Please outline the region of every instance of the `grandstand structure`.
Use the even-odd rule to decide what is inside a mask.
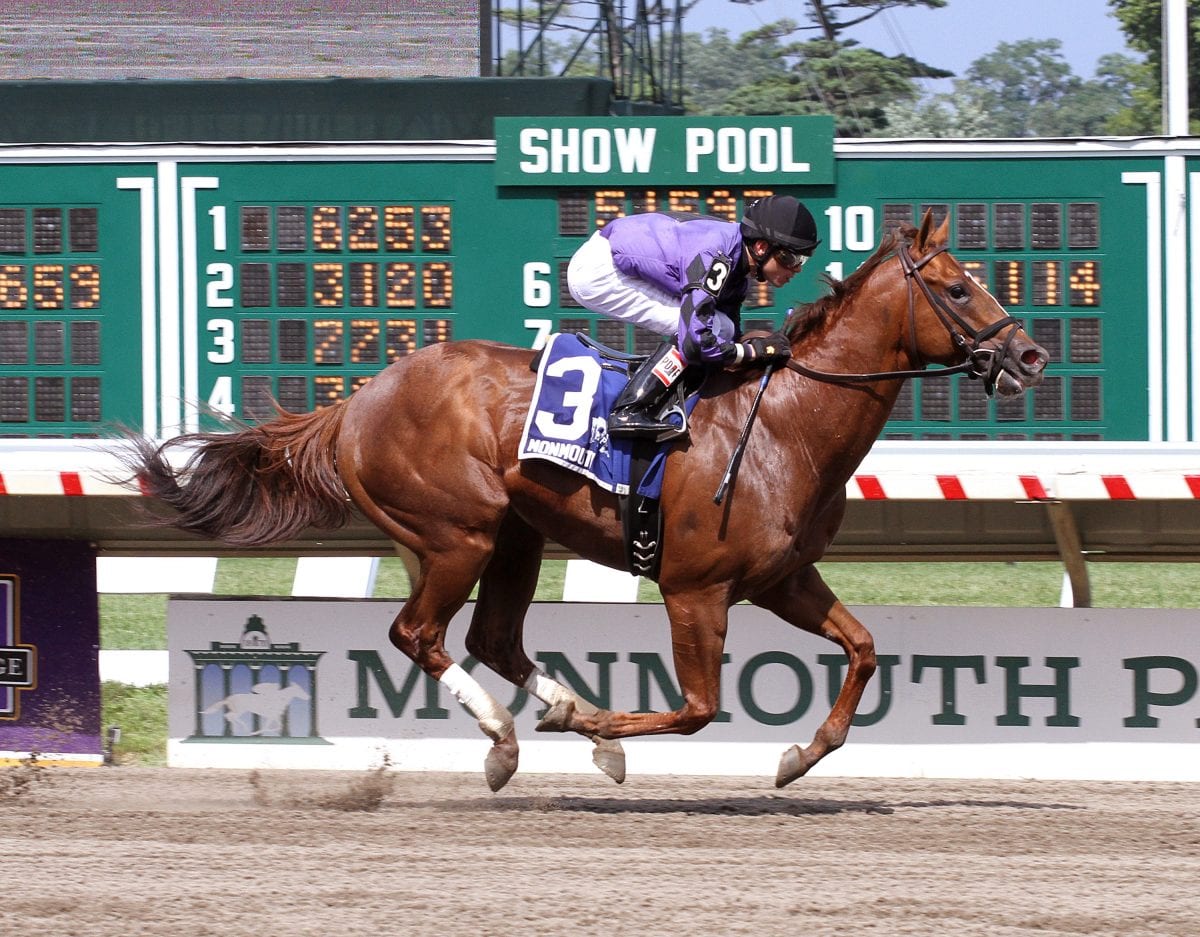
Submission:
[[[680,0],[581,0],[572,4],[537,0],[192,0],[32,0],[0,3],[0,81],[114,81],[135,79],[163,81],[374,79],[509,77],[588,77],[611,81],[615,102],[682,110],[682,8]]]
[[[39,0],[0,2],[0,146],[104,143],[459,140],[491,139],[495,117],[530,115],[584,116],[682,114],[681,1],[585,0],[569,4],[535,0],[189,0]]]
[[[475,77],[488,70],[480,65],[488,27],[480,0],[157,0],[30,0],[0,3],[0,81],[27,81],[44,79],[94,81],[133,79],[181,80],[367,78],[383,79]]]

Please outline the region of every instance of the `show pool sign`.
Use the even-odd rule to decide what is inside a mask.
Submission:
[[[821,185],[834,183],[833,118],[826,116],[797,117],[709,118],[496,118],[495,123],[496,146],[495,181],[500,186],[587,185],[674,185],[751,182],[766,185]]]
[[[1194,611],[866,607],[855,610],[876,635],[879,666],[863,701],[846,746],[823,761],[816,772],[829,775],[1200,780],[1200,639]],[[400,604],[390,601],[183,598],[170,601],[169,761],[178,766],[369,768],[384,758],[402,770],[480,771],[489,745],[471,715],[386,642],[386,631]],[[628,774],[751,774],[772,778],[784,748],[809,742],[841,684],[846,661],[834,646],[790,628],[766,613],[744,605],[733,608],[725,656],[721,710],[715,721],[693,737],[627,739]],[[669,710],[680,705],[665,614],[660,605],[573,605],[534,604],[527,619],[527,649],[544,670],[600,707],[634,711]],[[590,743],[576,737],[535,733],[542,704],[469,660],[461,646],[472,609],[468,606],[452,623],[448,648],[515,717],[524,772],[591,772]]]

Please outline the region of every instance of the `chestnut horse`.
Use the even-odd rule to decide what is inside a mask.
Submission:
[[[449,690],[472,712],[493,744],[485,760],[485,779],[497,791],[516,771],[518,754],[512,716],[447,654],[443,643],[450,619],[480,586],[465,646],[476,659],[549,706],[538,730],[579,733],[595,741],[594,762],[620,783],[625,773],[620,737],[695,732],[711,721],[719,710],[719,680],[729,607],[746,599],[799,628],[836,642],[849,658],[844,681],[830,712],[808,747],[791,746],[782,756],[775,785],[790,783],[843,743],[876,659],[871,634],[830,591],[815,568],[843,520],[847,482],[880,433],[899,392],[901,374],[936,363],[971,371],[1004,396],[1039,384],[1048,356],[947,250],[948,221],[936,228],[927,212],[920,227],[890,231],[872,257],[819,301],[797,310],[787,327],[792,349],[791,373],[776,373],[763,397],[736,486],[718,506],[713,496],[761,382],[761,372],[722,372],[712,377],[690,420],[690,439],[673,444],[663,479],[664,551],[658,583],[668,617],[682,704],[676,711],[635,713],[600,710],[539,670],[523,649],[523,620],[533,596],[547,537],[583,558],[627,569],[616,496],[555,465],[516,458],[534,381],[529,350],[476,340],[434,345],[396,361],[348,399],[304,415],[282,412],[271,421],[229,433],[191,433],[160,445],[138,439],[127,459],[146,492],[175,508],[174,525],[243,547],[295,539],[306,527],[333,527],[347,520],[350,502],[420,562],[410,595],[390,627],[390,642]],[[166,455],[178,443],[193,447],[185,466],[173,468]],[[831,373],[855,372],[852,382],[831,381]]]

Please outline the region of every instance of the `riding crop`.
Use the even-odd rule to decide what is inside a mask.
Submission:
[[[724,498],[728,488],[732,484],[740,463],[763,396],[771,376],[775,368],[775,362],[766,365],[755,397],[737,443],[732,454],[723,478],[713,499],[715,504],[720,505]]]

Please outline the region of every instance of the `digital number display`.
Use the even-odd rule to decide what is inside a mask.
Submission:
[[[610,221],[626,214],[626,193],[622,190],[602,190],[595,194],[595,211],[596,227],[601,228]]]
[[[39,264],[33,266],[33,304],[35,309],[60,309],[64,308],[66,291],[63,266],[58,264]]]
[[[1031,228],[1031,247],[1035,250],[1060,250],[1062,245],[1062,206],[1057,203],[1035,203],[1030,206]]]
[[[1032,264],[1032,291],[1031,305],[1039,307],[1062,305],[1062,261],[1038,261],[1034,260]]]
[[[443,205],[437,206],[426,206],[421,208],[421,249],[428,252],[449,252],[451,248],[451,238],[450,207]]]
[[[955,248],[967,269],[991,290],[1004,305],[1026,305],[1025,285],[1031,282],[1033,291],[1028,304],[1036,306],[1063,305],[1063,260],[1006,259],[994,261],[994,277],[988,279],[979,263],[970,259],[970,251],[1022,252],[1063,251],[1064,239],[1063,223],[1064,207],[1061,203],[1036,202],[1028,205],[1021,203],[998,203],[990,207],[986,204],[965,203],[954,206]],[[1098,244],[1099,206],[1095,203],[1070,203],[1065,206],[1067,251],[1082,249],[1094,250]],[[1065,302],[1072,306],[1094,306],[1100,303],[1099,263],[1095,260],[1073,262],[1071,269],[1071,288]],[[885,205],[885,217],[911,219],[910,206]]]
[[[352,251],[377,251],[379,247],[379,209],[372,206],[354,206],[348,209],[348,248]]]
[[[1184,392],[1146,380],[1146,365],[1187,344],[1185,317],[1162,316],[1163,342],[1150,341],[1154,302],[1177,301],[1161,287],[1177,229],[1152,224],[1153,197],[1166,198],[1163,177],[1155,188],[1146,152],[1101,143],[1083,154],[964,144],[949,151],[906,143],[837,148],[835,177],[820,184],[725,171],[667,174],[641,173],[605,172],[500,184],[491,159],[466,158],[456,146],[382,148],[368,159],[336,146],[274,152],[258,147],[177,157],[141,149],[136,159],[105,153],[0,162],[0,435],[65,437],[101,434],[116,423],[165,432],[206,420],[209,407],[245,420],[273,414],[272,400],[299,412],[344,398],[391,362],[438,342],[471,336],[531,348],[546,331],[578,330],[627,353],[652,351],[660,337],[581,307],[568,294],[565,271],[574,252],[592,234],[628,214],[671,210],[736,224],[753,199],[778,192],[796,195],[812,210],[822,241],[812,262],[784,288],[751,280],[742,313],[742,328],[781,328],[789,309],[827,293],[824,277],[846,279],[873,253],[890,224],[918,225],[926,209],[948,220],[953,255],[1053,356],[1045,382],[1020,399],[1001,401],[967,378],[907,383],[883,434],[891,438],[1137,440],[1178,431],[1182,406],[1191,433],[1193,408]],[[1146,402],[1162,395],[1162,426]]]
[[[0,265],[0,308],[7,309],[26,309],[28,305],[28,299],[27,268],[22,265],[10,264]]]
[[[74,264],[69,267],[70,289],[70,304],[72,309],[96,309],[100,303],[100,275],[98,266],[93,264]]]
[[[282,252],[305,251],[307,244],[306,226],[307,222],[307,210],[300,206],[279,206],[276,210],[276,249]],[[269,212],[265,208],[260,210],[268,224]]]
[[[359,308],[453,308],[454,279],[452,262],[441,257],[428,261],[388,261],[382,258],[397,253],[445,255],[452,250],[452,208],[448,205],[421,206],[401,205],[315,205],[310,207],[288,206],[242,206],[240,210],[240,250],[245,253],[272,251],[291,253],[310,252],[326,256],[307,263],[292,261],[242,263],[239,268],[239,306],[250,308],[270,307]],[[329,254],[363,255],[367,253],[381,256],[379,260],[334,260]]]
[[[1067,418],[1083,424],[1103,419],[1102,385],[1098,376],[1068,373],[1074,368],[1099,363],[1103,317],[1097,314],[1102,301],[1100,259],[1079,254],[1099,249],[1100,203],[1035,200],[949,203],[945,207],[951,218],[956,256],[971,275],[986,288],[1047,347],[1059,371],[1024,398],[989,401],[977,385],[958,380],[952,394],[948,385],[934,389],[929,382],[905,390],[911,404],[894,412],[886,438],[912,438],[913,434],[894,429],[896,425],[911,421],[1008,424],[1031,423],[1035,439],[1065,438],[1059,431],[1038,431],[1038,423],[1060,423]],[[884,216],[909,221],[917,215],[909,203],[884,204]],[[989,433],[959,432],[960,438],[1027,438],[1029,433],[999,430]],[[943,438],[939,433],[924,431],[920,438]],[[1071,438],[1090,438],[1086,432],[1076,432]],[[1075,313],[1086,310],[1094,314],[1083,317]]]
[[[376,307],[379,303],[378,295],[379,273],[379,264],[358,262],[350,264],[350,306],[355,307]]]
[[[86,370],[101,367],[101,321],[87,316],[101,314],[102,287],[101,266],[96,256],[100,247],[100,213],[96,206],[8,206],[0,206],[0,368],[0,433],[6,424],[24,424],[43,435],[74,435],[88,432],[102,417],[101,377]]]
[[[1071,305],[1086,306],[1098,305],[1100,301],[1100,280],[1099,263],[1095,261],[1072,261],[1070,265],[1070,271],[1068,279],[1070,301]]]
[[[738,199],[728,190],[721,189],[713,191],[706,199],[706,214],[728,222],[737,222],[740,218]]]
[[[416,306],[416,285],[417,267],[414,263],[395,262],[386,264],[385,271],[385,284],[386,306],[393,308],[412,308]]]
[[[384,233],[385,249],[390,252],[402,252],[411,251],[415,244],[415,209],[411,206],[386,206],[384,210]]]
[[[364,320],[356,319],[351,321],[350,360],[355,363],[361,363],[365,362],[374,363],[380,361],[380,349],[381,329],[379,320]]]
[[[217,325],[217,335],[236,334],[233,352],[211,349],[208,360],[236,368],[246,365],[287,368],[294,373],[245,374],[236,380],[214,378],[209,403],[250,418],[272,394],[284,407],[306,410],[338,400],[393,360],[422,346],[454,339],[453,323],[444,316],[455,307],[454,212],[450,203],[408,204],[364,202],[242,205],[236,209],[236,248],[210,267],[209,304],[211,318],[231,317],[229,326]],[[392,318],[390,310],[403,311],[413,318]],[[354,369],[340,375],[329,374],[329,369]],[[6,294],[0,280],[0,302]],[[213,243],[226,240],[218,232]]]
[[[994,294],[1001,304],[1005,306],[1023,305],[1024,300],[1024,265],[1017,261],[999,260],[995,262]]]
[[[341,249],[343,238],[342,209],[335,206],[318,206],[313,209],[312,235],[314,249],[320,251],[337,251]]]
[[[317,263],[312,266],[313,280],[313,305],[320,307],[342,307],[344,303],[343,275],[344,267],[339,263]]]

